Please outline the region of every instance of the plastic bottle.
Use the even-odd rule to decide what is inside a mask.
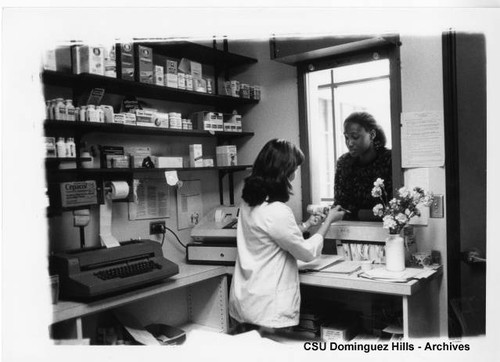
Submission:
[[[98,114],[97,110],[96,110],[94,105],[88,105],[87,108],[87,116],[86,118],[88,122],[97,122],[99,121]]]
[[[66,139],[66,157],[75,158],[76,156],[76,146],[74,140],[74,138],[70,137]]]
[[[55,113],[54,113],[56,121],[57,120],[66,120],[66,107],[63,98],[57,98],[56,100]]]
[[[97,112],[97,114],[98,122],[103,123],[104,123],[104,111],[102,107],[103,106],[97,106],[96,110]]]
[[[71,99],[67,99],[65,102],[65,106],[66,120],[71,121],[75,121],[75,108],[73,104]]]
[[[63,137],[59,137],[57,140],[56,144],[57,156],[58,158],[62,158],[66,157],[67,149],[65,140]]]
[[[82,122],[86,122],[88,121],[87,116],[87,107],[85,106],[81,106],[79,112],[79,120]]]
[[[80,107],[75,107],[75,121],[80,121]]]

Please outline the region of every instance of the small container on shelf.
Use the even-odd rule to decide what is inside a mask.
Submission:
[[[56,100],[56,104],[54,110],[54,119],[57,120],[66,120],[66,106],[64,102],[63,98],[57,98]]]
[[[66,99],[65,104],[65,119],[69,121],[74,121],[76,120],[75,115],[75,108],[73,104],[71,99]]]

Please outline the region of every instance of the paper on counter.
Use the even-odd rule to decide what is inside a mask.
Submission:
[[[297,263],[299,270],[310,270],[319,271],[340,261],[344,260],[343,256],[337,255],[330,255],[322,254],[317,258],[310,262],[305,262],[298,260]]]
[[[375,268],[371,270],[366,271],[360,274],[361,277],[369,278],[371,279],[387,281],[396,282],[406,282],[412,279],[418,279],[425,278],[431,275],[433,272],[427,273],[427,269],[411,268],[407,268],[400,272],[389,271],[382,267],[380,268]]]

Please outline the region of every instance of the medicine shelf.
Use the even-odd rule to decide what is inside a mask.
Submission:
[[[230,172],[243,171],[252,168],[252,165],[239,165],[235,166],[225,166],[203,167],[166,168],[83,168],[63,169],[51,170],[54,176],[66,174],[71,174],[76,172],[81,175],[87,175],[98,174],[102,175],[111,174],[109,175],[136,173],[159,173],[167,171],[176,171],[180,172],[187,171],[205,171],[210,170],[224,172]]]
[[[186,130],[165,128],[140,126],[112,123],[81,122],[69,121],[46,120],[44,124],[44,128],[46,132],[61,131],[71,131],[80,135],[88,133],[110,133],[133,134],[142,134],[164,136],[176,136],[199,137],[212,137],[224,139],[231,138],[240,138],[253,136],[255,132],[211,132],[203,130]]]
[[[208,105],[226,109],[248,104],[257,104],[259,100],[244,98],[240,98],[223,95],[211,94],[179,89],[127,80],[90,74],[76,74],[45,70],[41,75],[43,83],[52,85],[76,88],[82,90],[96,88],[104,88],[107,93],[123,95],[134,95],[132,96],[168,101]]]
[[[223,68],[229,68],[233,67],[253,64],[258,62],[257,59],[225,51],[212,48],[202,45],[186,41],[155,41],[151,42],[143,41],[143,39],[135,39],[134,42],[135,43],[152,48],[154,53],[172,57],[179,59],[181,58],[185,58],[202,63],[216,65]]]
[[[56,165],[61,163],[74,162],[90,161],[93,159],[89,157],[71,157],[73,158],[67,157],[47,157],[45,160],[47,167],[51,166],[52,165]]]

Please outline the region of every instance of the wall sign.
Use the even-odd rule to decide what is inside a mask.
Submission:
[[[66,182],[60,184],[61,196],[61,202],[63,207],[74,207],[90,205],[97,204],[97,189],[95,181],[91,180],[91,181]]]

